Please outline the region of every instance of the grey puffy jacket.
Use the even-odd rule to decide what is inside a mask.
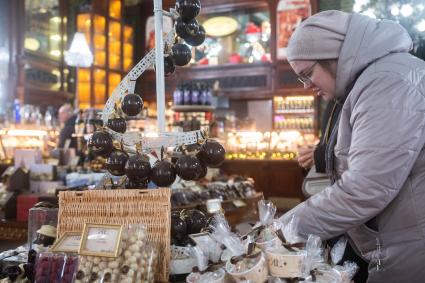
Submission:
[[[294,215],[299,222],[299,235],[305,238],[311,233],[326,239],[342,234],[347,233],[353,245],[362,256],[369,261],[369,282],[425,282],[425,80],[425,62],[408,54],[412,46],[411,39],[405,30],[391,21],[378,21],[354,13],[351,17],[348,29],[338,61],[336,83],[336,94],[345,94],[349,85],[356,81],[345,101],[341,114],[335,151],[335,168],[338,179],[334,184],[296,207],[282,217],[282,222],[287,222]]]

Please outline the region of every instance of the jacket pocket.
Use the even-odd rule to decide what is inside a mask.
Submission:
[[[347,233],[354,244],[356,248],[363,258],[364,257],[368,261],[372,260],[371,255],[377,248],[378,242],[380,246],[379,236],[378,232],[374,230],[369,228],[365,225],[361,225],[348,231]]]

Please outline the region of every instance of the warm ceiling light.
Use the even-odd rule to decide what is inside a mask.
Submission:
[[[208,35],[214,37],[221,37],[229,35],[236,31],[238,28],[238,23],[234,18],[225,16],[217,16],[219,17],[214,17],[207,20],[203,23],[203,27],[205,28],[207,36]]]
[[[65,52],[65,61],[69,66],[82,67],[90,67],[93,62],[93,56],[88,45],[83,33],[76,32],[73,39],[69,50]]]

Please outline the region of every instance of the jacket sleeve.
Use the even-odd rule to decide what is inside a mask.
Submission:
[[[281,217],[284,224],[291,220],[293,215],[298,224],[298,235],[306,239],[309,234],[315,234],[323,239],[327,239],[345,232],[366,222],[378,214],[395,198],[405,182],[425,141],[424,135],[425,123],[425,104],[423,96],[412,83],[394,75],[382,74],[358,81],[352,91],[359,93],[355,98],[348,97],[342,113],[347,121],[340,126],[338,140],[351,136],[351,140],[346,142],[351,145],[348,150],[347,163],[347,169],[338,181],[320,193],[308,199]],[[344,152],[348,149],[338,148],[338,143],[334,152]]]

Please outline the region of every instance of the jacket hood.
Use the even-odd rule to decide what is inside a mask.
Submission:
[[[363,15],[353,13],[350,19],[347,33],[338,58],[336,81],[336,99],[344,99],[347,94],[347,90],[365,68],[375,61],[391,53],[405,52],[409,52],[413,46],[411,38],[405,29],[400,25],[392,21],[386,20],[381,20],[373,19]]]

